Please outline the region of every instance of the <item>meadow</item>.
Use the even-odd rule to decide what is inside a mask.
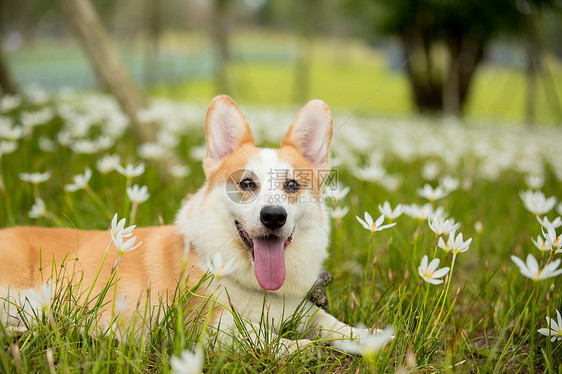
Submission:
[[[461,122],[431,118],[359,116],[343,110],[334,112],[334,134],[331,163],[338,178],[326,188],[325,195],[330,196],[332,221],[330,257],[325,266],[335,277],[327,289],[330,313],[349,324],[378,328],[393,326],[395,338],[383,347],[365,348],[363,357],[344,354],[324,345],[322,341],[289,357],[276,357],[276,339],[255,346],[241,338],[231,352],[199,345],[208,332],[203,315],[185,326],[180,304],[198,291],[179,288],[178,304],[155,310],[143,338],[136,339],[127,325],[91,334],[100,306],[95,294],[85,309],[72,293],[72,287],[46,274],[43,298],[30,292],[28,301],[37,312],[20,316],[28,331],[12,332],[3,322],[0,326],[0,371],[8,373],[52,372],[169,372],[174,362],[179,371],[182,359],[202,360],[204,372],[402,372],[562,373],[562,327],[557,312],[562,311],[560,260],[562,201],[562,131],[549,127],[525,128],[481,121]],[[204,178],[200,162],[205,153],[203,125],[206,106],[166,99],[156,100],[139,118],[159,125],[157,142],[138,145],[131,134],[127,121],[111,98],[100,94],[86,94],[65,90],[53,94],[34,87],[20,97],[3,97],[0,101],[0,227],[23,225],[108,229],[114,213],[139,226],[171,224],[182,200],[201,186]],[[241,106],[260,145],[276,145],[296,114],[294,110]],[[384,212],[384,224],[397,224],[384,230],[365,229],[356,217],[367,220],[366,211],[376,220]],[[286,321],[282,336],[296,337],[291,328],[298,316]],[[141,168],[136,176],[127,176],[127,165]],[[148,193],[129,191],[134,185],[145,186]],[[548,327],[554,330],[547,337],[537,331]],[[114,277],[107,282],[107,293],[118,278]],[[174,165],[164,161],[175,153]],[[453,233],[442,233],[458,223]],[[393,211],[383,208],[388,201]],[[433,260],[439,258],[439,272]]]

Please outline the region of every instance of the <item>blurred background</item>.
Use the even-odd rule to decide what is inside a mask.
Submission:
[[[0,0],[0,82],[3,93],[15,94],[35,84],[49,91],[71,87],[80,91],[103,90],[115,95],[126,113],[137,110],[151,98],[163,97],[198,102],[205,107],[212,96],[227,93],[243,104],[276,107],[302,104],[311,98],[321,98],[335,110],[389,116],[410,116],[419,113],[469,118],[482,118],[514,123],[550,125],[562,123],[562,0],[469,0],[460,2],[448,0],[165,0]]]

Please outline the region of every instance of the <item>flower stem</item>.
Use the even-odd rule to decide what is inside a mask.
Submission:
[[[85,307],[96,283],[106,259],[110,248],[111,246],[112,241],[110,240],[107,247],[103,258],[101,264],[98,269],[97,273],[89,290],[84,301],[84,303],[83,307]]]
[[[367,258],[364,274],[363,285],[361,299],[362,304],[365,300],[365,292],[367,285],[367,281],[368,269],[369,271],[371,261],[370,260],[371,258],[372,244],[374,236],[374,232],[371,232],[368,249]]]
[[[86,191],[100,209],[104,214],[108,220],[112,218],[111,217],[107,209],[107,208],[99,196],[88,186],[86,186],[85,189]]]
[[[136,219],[136,215],[138,204],[137,202],[133,202],[130,214],[129,221],[130,221],[129,223],[130,225],[134,225],[135,219]]]
[[[452,278],[457,253],[454,253],[452,259],[451,268],[448,275],[447,284],[443,295],[444,295],[439,313],[431,330],[428,337],[428,341],[432,336],[434,331],[443,312],[445,304],[447,300],[448,292]],[[439,307],[439,302],[437,306]]]
[[[112,304],[111,319],[111,324],[113,324],[113,322],[115,314],[115,303],[116,299],[117,287],[119,271],[119,264],[120,256],[117,261],[117,265],[115,271],[115,280],[113,296]]]

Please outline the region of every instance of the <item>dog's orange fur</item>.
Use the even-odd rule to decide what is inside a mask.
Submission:
[[[94,282],[97,272],[101,270],[91,295],[97,295],[110,279],[112,270],[119,256],[113,244],[107,249],[112,237],[110,231],[90,231],[64,228],[14,227],[0,230],[1,247],[3,260],[0,264],[0,284],[10,284],[14,291],[32,288],[39,289],[42,282],[49,281],[52,276],[76,284],[80,282],[82,291],[89,289]],[[199,259],[195,251],[190,251],[187,262],[183,263],[184,239],[177,231],[176,226],[156,226],[135,229],[134,234],[142,244],[134,250],[123,255],[119,264],[117,296],[127,294],[125,314],[130,317],[139,304],[143,306],[149,285],[151,290],[151,303],[157,303],[161,300],[168,301],[168,297],[172,297],[180,281],[189,273],[188,285],[193,286],[201,279],[204,273],[199,267]],[[107,300],[113,296],[109,292]],[[107,250],[107,258],[103,260]]]

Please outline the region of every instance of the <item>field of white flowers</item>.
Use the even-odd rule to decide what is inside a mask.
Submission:
[[[319,344],[290,357],[275,357],[273,346],[253,346],[241,340],[231,353],[198,345],[206,331],[204,321],[195,320],[185,327],[179,306],[172,306],[160,323],[152,325],[141,341],[117,339],[114,330],[88,335],[98,304],[87,310],[80,307],[69,291],[54,280],[45,283],[43,294],[29,293],[28,301],[37,307],[38,314],[28,317],[27,331],[14,333],[0,324],[0,372],[168,372],[229,371],[258,372],[495,372],[562,373],[562,265],[562,150],[562,128],[538,127],[530,129],[511,124],[419,118],[367,118],[335,112],[331,163],[337,177],[326,189],[333,220],[330,253],[326,268],[335,278],[327,288],[331,313],[348,324],[379,328],[393,326],[395,338],[382,348],[364,347],[364,357],[350,356]],[[0,227],[23,225],[108,229],[115,212],[137,226],[171,224],[182,200],[204,184],[201,160],[205,153],[204,126],[206,103],[156,101],[138,117],[158,127],[157,141],[138,145],[131,133],[128,121],[110,97],[65,90],[51,94],[36,87],[26,90],[22,96],[0,98]],[[241,106],[260,145],[276,146],[297,113],[297,107],[283,111]],[[283,336],[294,336],[289,320]],[[190,298],[186,291],[179,298]]]

